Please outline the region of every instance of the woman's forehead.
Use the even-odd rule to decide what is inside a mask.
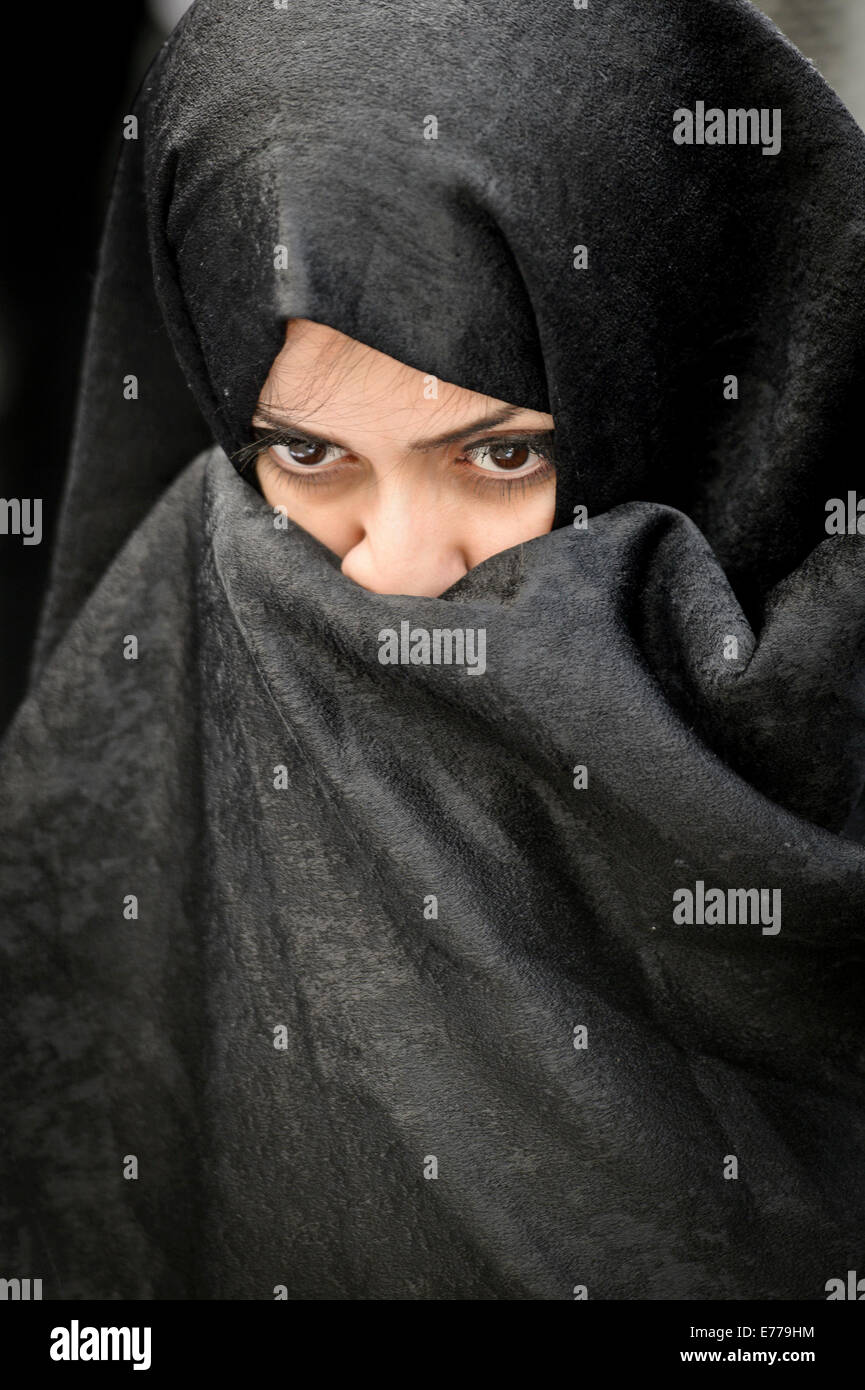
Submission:
[[[261,394],[260,403],[273,409],[283,403],[291,409],[292,419],[297,420],[297,404],[303,403],[303,417],[311,419],[325,410],[333,418],[341,409],[351,413],[354,423],[366,413],[373,419],[384,410],[390,417],[416,409],[428,414],[445,412],[454,417],[469,412],[473,417],[492,416],[509,407],[512,413],[537,417],[536,423],[549,426],[553,417],[445,380],[400,361],[327,325],[313,320],[295,318],[287,321],[284,347],[275,358]]]

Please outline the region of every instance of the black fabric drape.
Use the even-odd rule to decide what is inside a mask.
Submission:
[[[197,2],[162,50],[140,91],[106,226],[60,539],[29,694],[3,744],[0,828],[3,982],[3,1250],[58,1298],[454,1298],[712,1298],[825,1298],[825,1282],[857,1266],[863,1222],[862,926],[865,903],[865,535],[827,535],[825,501],[855,488],[865,311],[862,133],[813,68],[750,6],[735,0],[568,6],[259,4]],[[373,595],[342,576],[338,559],[296,525],[284,525],[231,465],[290,314],[323,322],[444,380],[555,414],[559,473],[554,531],[484,562],[438,599]],[[696,104],[781,111],[782,149],[676,145],[673,113]],[[485,630],[487,670],[379,662],[379,633],[410,626]],[[781,893],[777,932],[752,922],[677,923],[675,894],[705,890]]]

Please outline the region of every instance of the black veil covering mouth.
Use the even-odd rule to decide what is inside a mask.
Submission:
[[[865,1219],[862,923],[865,918],[865,535],[827,535],[824,502],[855,487],[846,433],[861,423],[863,135],[819,76],[761,15],[740,0],[612,0],[604,6],[294,3],[198,0],[161,51],[137,97],[138,135],[123,146],[101,257],[68,490],[31,689],[0,748],[0,1248],[10,1275],[43,1279],[46,1298],[365,1299],[818,1299],[859,1260]],[[351,582],[326,547],[268,506],[231,463],[290,315],[311,317],[442,379],[555,414],[560,468],[554,530],[489,558],[437,598],[374,594]],[[782,149],[675,144],[673,112],[698,104],[782,111]],[[484,633],[484,671],[427,660],[424,633]],[[383,639],[419,631],[417,658],[382,661]],[[588,505],[588,528],[569,525],[576,503]]]

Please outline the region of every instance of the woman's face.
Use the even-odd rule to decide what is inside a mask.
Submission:
[[[264,497],[342,559],[342,573],[363,587],[377,593],[439,596],[478,563],[498,552],[549,532],[554,518],[556,482],[551,456],[553,417],[439,381],[313,320],[296,319],[289,322],[285,345],[271,366],[253,421],[263,449],[256,459],[256,472]]]

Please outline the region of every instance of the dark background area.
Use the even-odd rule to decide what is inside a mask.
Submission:
[[[185,7],[184,0],[115,0],[86,6],[17,6],[7,19],[6,74],[2,85],[5,203],[0,236],[0,498],[42,498],[42,543],[24,546],[21,536],[0,534],[0,732],[4,728],[23,694],[29,656],[47,575],[70,442],[88,307],[97,263],[99,237],[120,142],[122,122],[152,57]],[[817,66],[865,125],[865,0],[765,0],[762,7]]]
[[[24,546],[21,536],[0,534],[0,728],[4,727],[23,693],[29,654],[47,574],[71,435],[88,308],[97,262],[99,238],[121,138],[122,121],[151,59],[166,36],[157,22],[160,9],[141,0],[117,0],[86,6],[16,6],[6,38],[6,70],[2,87],[3,175],[6,193],[0,238],[0,497],[42,498],[42,543]]]

